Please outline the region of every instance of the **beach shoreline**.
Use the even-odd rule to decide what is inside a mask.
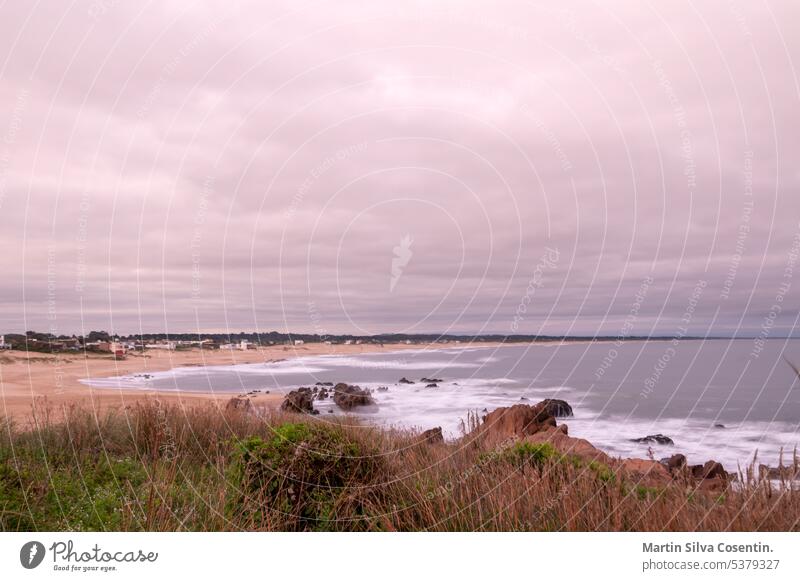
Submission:
[[[496,342],[468,344],[400,344],[384,345],[372,344],[332,345],[316,343],[293,346],[282,345],[261,347],[245,351],[235,350],[149,350],[143,353],[129,353],[124,359],[118,360],[111,356],[92,353],[62,353],[56,354],[16,351],[5,351],[0,356],[0,417],[12,418],[18,423],[33,422],[36,415],[44,412],[60,414],[68,407],[78,406],[98,411],[134,405],[138,402],[157,400],[167,403],[180,405],[215,404],[223,407],[236,393],[208,393],[188,391],[125,389],[93,386],[83,382],[120,376],[161,372],[184,367],[205,367],[256,364],[272,360],[282,360],[313,356],[350,356],[374,353],[388,353],[414,350],[494,348],[509,344]],[[283,398],[282,394],[257,394],[252,396],[253,404],[272,407],[278,406]]]

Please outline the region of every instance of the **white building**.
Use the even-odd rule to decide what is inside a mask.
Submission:
[[[5,341],[5,337],[4,335],[0,335],[0,349],[11,349],[11,345],[6,343]]]
[[[176,342],[162,342],[158,343],[149,343],[145,344],[145,349],[150,349],[175,350],[176,346]]]
[[[304,340],[303,340],[298,339],[294,340],[294,345],[299,346],[297,345],[302,345],[304,344]]]

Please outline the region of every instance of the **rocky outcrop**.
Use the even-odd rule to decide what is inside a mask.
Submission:
[[[252,411],[253,406],[251,400],[245,397],[239,396],[230,399],[227,403],[225,409],[229,412],[248,412]]]
[[[415,382],[404,377],[402,377],[399,381],[398,383],[403,384],[412,384]]]
[[[420,436],[420,441],[429,444],[436,444],[443,443],[444,439],[441,427],[437,427],[424,431]]]
[[[350,385],[343,383],[339,383],[334,388],[334,392],[333,399],[335,404],[344,410],[350,410],[356,407],[370,405],[375,403],[370,391],[355,385]]]
[[[533,435],[537,433],[557,426],[555,418],[549,414],[543,402],[533,406],[524,404],[517,404],[510,407],[504,407],[498,408],[484,416],[481,424],[477,430],[477,435],[486,436],[500,440],[517,437],[523,437]]]
[[[718,478],[727,479],[728,475],[720,463],[709,459],[704,465],[695,465],[690,467],[690,474],[696,479],[700,480]]]
[[[281,405],[281,411],[297,413],[305,413],[315,415],[319,412],[313,408],[313,402],[316,395],[311,388],[303,387],[288,393],[285,397]]]
[[[662,434],[656,434],[654,435],[650,435],[640,438],[636,438],[631,440],[632,442],[639,443],[655,444],[664,445],[674,445],[674,441],[670,438]]]
[[[437,388],[439,387],[437,383],[429,383],[424,387],[427,389]]]
[[[562,417],[573,417],[573,410],[569,403],[563,400],[557,399],[544,399],[541,403],[550,415],[557,418]]]
[[[420,382],[425,383],[440,383],[444,381],[442,379],[434,378],[429,378],[423,377],[420,381]]]
[[[667,469],[671,474],[679,473],[684,470],[687,464],[687,458],[682,454],[675,454],[670,457],[663,459],[661,462]]]
[[[800,466],[785,466],[771,467],[767,465],[761,464],[759,466],[759,477],[774,480],[796,480],[800,479]]]

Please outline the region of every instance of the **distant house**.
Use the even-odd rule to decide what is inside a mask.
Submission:
[[[0,349],[10,349],[12,348],[11,344],[9,344],[5,342],[5,337],[4,335],[0,335]]]
[[[304,340],[298,339],[294,340],[294,346],[302,345],[304,344]]]
[[[176,350],[176,343],[169,341],[165,341],[161,342],[153,343],[148,343],[143,346],[147,349],[153,349],[172,350]]]
[[[118,357],[124,356],[126,352],[126,348],[122,343],[114,341],[102,341],[97,344],[96,348],[100,351],[107,352],[113,354]]]

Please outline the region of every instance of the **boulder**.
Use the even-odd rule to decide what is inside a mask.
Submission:
[[[310,388],[304,387],[287,393],[281,405],[281,411],[297,413],[306,413],[314,415],[319,412],[313,408],[314,393]]]
[[[420,441],[430,444],[436,444],[443,443],[444,439],[441,427],[437,427],[424,431],[420,436]]]
[[[674,473],[683,471],[687,464],[687,458],[682,454],[675,454],[670,457],[662,460],[662,463],[667,469],[670,473]]]
[[[318,382],[314,385],[318,386],[323,387],[333,387],[334,384],[331,382]]]
[[[771,467],[767,465],[761,464],[759,466],[759,477],[775,480],[791,480],[800,479],[800,466],[787,466]]]
[[[405,384],[412,384],[415,382],[404,377],[402,377],[399,381],[398,383]]]
[[[565,429],[567,425],[563,424],[555,428],[549,426],[532,435],[525,437],[525,441],[533,443],[548,443],[561,453],[576,456],[587,462],[596,461],[611,466],[614,462],[611,457],[593,445],[587,440],[568,436]]]
[[[434,383],[428,383],[425,387],[426,389],[431,388],[437,388],[439,387],[438,384]]]
[[[636,438],[631,440],[632,442],[665,445],[675,445],[672,439],[662,434],[656,434],[654,435],[650,435],[640,438]]]
[[[502,439],[513,437],[525,437],[550,428],[555,428],[557,424],[555,418],[549,414],[545,406],[540,403],[533,406],[522,404],[517,404],[510,407],[497,408],[483,417],[482,423],[478,428],[478,432],[482,435],[488,435]]]
[[[350,385],[343,383],[339,383],[334,388],[334,393],[333,397],[334,403],[344,410],[349,410],[359,406],[371,405],[375,403],[373,398],[369,390],[354,385]]]
[[[444,381],[441,379],[433,378],[429,378],[423,377],[420,381],[420,382],[425,383],[440,383]]]
[[[544,399],[541,403],[550,415],[557,418],[562,417],[573,417],[573,409],[566,401],[558,399]]]
[[[713,460],[709,460],[703,465],[694,465],[689,468],[692,477],[699,480],[719,478],[723,479],[727,479],[728,475],[721,464]]]
[[[250,412],[252,409],[252,402],[245,397],[233,397],[227,402],[225,410],[231,412]]]

